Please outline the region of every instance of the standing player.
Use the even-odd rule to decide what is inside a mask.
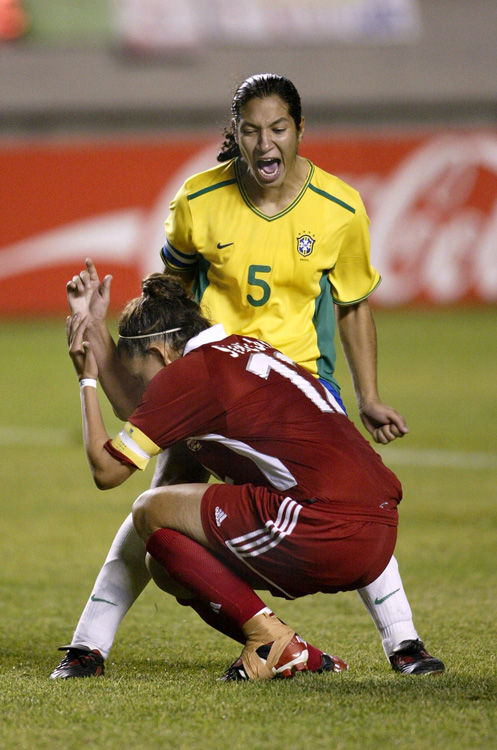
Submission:
[[[243,654],[228,671],[224,679],[268,679],[308,670],[308,644],[270,612],[251,587],[268,588],[274,595],[292,599],[317,592],[331,593],[361,587],[377,579],[390,559],[395,545],[401,485],[348,419],[339,403],[314,377],[265,342],[244,336],[227,336],[221,323],[211,327],[179,281],[162,274],[153,274],[144,281],[142,296],[128,303],[120,319],[118,353],[129,371],[145,385],[144,397],[118,436],[110,442],[103,423],[96,391],[98,370],[91,348],[83,343],[86,320],[77,315],[67,320],[70,352],[80,381],[85,447],[93,477],[100,490],[118,486],[165,448],[184,440],[195,459],[225,483],[214,485],[196,483],[157,488],[144,493],[133,506],[133,519],[148,551],[175,582],[214,609],[244,636]],[[335,657],[333,671],[341,671],[346,665]]]
[[[228,331],[252,335],[270,342],[313,374],[339,399],[339,390],[333,374],[335,359],[335,312],[340,337],[352,375],[362,421],[377,442],[385,444],[408,432],[403,417],[379,399],[376,378],[376,334],[368,299],[381,279],[370,263],[368,218],[358,193],[337,178],[321,170],[297,153],[305,130],[299,95],[292,83],[281,76],[265,75],[249,77],[238,89],[232,103],[232,123],[219,157],[221,165],[188,179],[171,204],[171,212],[166,223],[166,243],[161,254],[169,270],[193,282],[195,294],[213,321],[222,321]],[[120,529],[92,593],[97,600],[113,595],[113,606],[106,607],[90,599],[73,636],[71,652],[54,676],[75,676],[83,670],[91,674],[93,656],[87,657],[81,646],[107,655],[121,619],[149,579],[143,560],[143,549],[128,518]],[[416,631],[394,557],[379,580],[358,591],[381,636],[384,650],[394,669],[421,675],[439,669],[440,661],[427,655]],[[93,265],[68,285],[71,309],[86,311],[92,290],[98,289],[91,303],[92,319],[88,336],[94,337],[96,355],[105,358],[108,343],[102,330],[102,291]],[[154,486],[204,480],[185,464],[185,448],[178,444],[158,462]],[[127,418],[139,400],[131,379],[127,383],[123,374],[102,383],[120,416]]]

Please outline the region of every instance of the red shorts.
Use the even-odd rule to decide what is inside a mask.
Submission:
[[[361,588],[374,581],[383,571],[392,557],[396,541],[396,510],[390,525],[379,520],[368,521],[349,515],[340,515],[330,503],[318,500],[310,504],[303,504],[262,487],[239,485],[213,484],[205,492],[201,507],[202,524],[206,535],[217,554],[255,588],[269,590],[273,595],[291,599],[318,592],[333,593]]]

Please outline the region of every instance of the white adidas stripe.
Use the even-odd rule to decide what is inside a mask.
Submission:
[[[290,498],[285,498],[281,504],[277,516],[276,521],[268,520],[262,528],[239,537],[228,540],[225,543],[230,550],[240,558],[253,557],[263,554],[277,545],[287,536],[291,534],[297,523],[299,514],[302,508],[300,504]]]
[[[279,543],[294,530],[302,506],[290,498],[285,498],[280,507],[276,521],[268,520],[262,528],[225,542],[228,548],[246,567],[268,583],[273,589],[277,589],[288,599],[296,598],[291,595],[281,587],[250,564],[249,559],[263,554]]]

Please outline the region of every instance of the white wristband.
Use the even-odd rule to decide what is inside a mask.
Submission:
[[[79,382],[80,388],[82,388],[86,386],[90,387],[97,388],[97,380],[92,378],[82,378]]]

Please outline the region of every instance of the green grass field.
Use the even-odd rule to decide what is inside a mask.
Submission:
[[[136,497],[150,483],[150,471],[109,493],[100,493],[92,484],[81,442],[78,386],[66,351],[63,321],[0,322],[0,419],[2,511],[1,522],[0,746],[7,748],[48,749],[187,748],[249,750],[287,747],[338,750],[384,748],[458,750],[496,747],[496,678],[497,400],[497,310],[378,313],[381,395],[406,415],[412,432],[400,443],[382,451],[386,462],[397,472],[405,487],[397,554],[418,630],[431,651],[446,662],[447,673],[434,679],[396,675],[389,669],[374,627],[356,593],[310,597],[294,602],[266,599],[303,636],[348,660],[350,670],[344,675],[306,675],[287,682],[221,684],[215,680],[238,654],[240,647],[207,628],[193,614],[150,585],[122,624],[103,679],[51,682],[47,677],[60,658],[56,648],[68,641],[115,531]],[[354,402],[344,365],[340,361],[339,373],[348,406]],[[107,409],[109,432],[117,432],[118,424]]]

